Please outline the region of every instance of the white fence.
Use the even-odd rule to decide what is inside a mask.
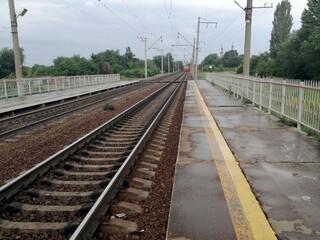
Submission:
[[[25,78],[21,80],[20,90],[22,90],[24,95],[29,95],[45,93],[50,92],[76,88],[95,85],[104,84],[112,82],[120,81],[120,74],[109,74],[107,75],[93,75],[75,76],[63,77],[65,76],[53,77],[31,78]],[[18,96],[17,80],[0,79],[0,99],[6,99]]]
[[[279,114],[296,122],[297,123],[297,127],[300,131],[302,125],[320,133],[320,81],[306,81],[274,79],[262,78],[246,77],[238,75],[224,74],[219,74],[207,73],[206,78],[209,81],[228,91],[232,92],[235,96],[248,99],[255,105],[259,107],[260,109],[265,108],[269,113],[274,112]]]

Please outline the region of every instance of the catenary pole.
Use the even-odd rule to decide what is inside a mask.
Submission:
[[[13,45],[14,57],[17,86],[18,94],[19,98],[24,96],[24,86],[22,80],[22,71],[21,58],[21,54],[19,45],[18,34],[17,17],[15,12],[15,8],[14,1],[12,0],[8,0],[10,17],[11,22],[11,26]]]
[[[197,38],[195,52],[196,56],[195,57],[195,72],[194,79],[197,80],[198,78],[198,58],[199,44],[199,40],[200,24],[200,17],[198,17],[197,30]]]
[[[245,21],[246,25],[245,30],[245,40],[244,53],[244,57],[243,70],[244,76],[249,76],[250,72],[250,56],[251,42],[251,38],[252,20],[252,0],[247,0],[247,6],[245,9]]]
[[[251,38],[252,20],[252,14],[253,8],[272,8],[272,4],[271,6],[266,6],[266,3],[264,6],[260,7],[253,7],[252,0],[247,0],[247,4],[246,8],[244,8],[235,0],[234,1],[239,7],[245,11],[245,21],[246,25],[245,30],[245,40],[244,53],[243,72],[244,76],[249,76],[250,74],[250,58],[251,52],[250,54],[251,46]]]

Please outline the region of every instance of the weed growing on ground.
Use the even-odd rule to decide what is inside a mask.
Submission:
[[[114,106],[107,103],[104,107],[103,109],[106,111],[108,111],[108,110],[112,111],[116,108]]]

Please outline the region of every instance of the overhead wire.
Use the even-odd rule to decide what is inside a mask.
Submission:
[[[136,34],[139,36],[142,36],[141,32],[137,31],[135,28],[130,25],[121,17],[117,14],[113,10],[100,0],[97,1],[101,4],[101,5],[115,16],[124,24]]]
[[[82,18],[87,20],[88,22],[92,23],[97,26],[105,29],[123,37],[123,34],[120,33],[116,31],[106,24],[102,19],[95,17],[94,17],[81,9],[78,8],[63,0],[50,0],[50,1],[58,6],[68,10],[68,12],[72,13]]]
[[[126,2],[127,1],[123,0],[122,1],[129,10],[131,13],[140,23],[148,32],[156,38],[155,34],[154,34],[150,31],[148,27],[146,27],[146,26],[135,13]]]
[[[231,24],[230,24],[212,40],[208,45],[210,46],[214,44],[221,46],[221,42],[226,42],[237,35],[239,33],[244,30],[244,26],[243,22],[242,22],[234,27],[229,31],[227,33],[227,31],[235,22],[235,21],[239,19],[239,17],[243,15],[243,12],[241,12],[241,14],[237,16],[237,18],[233,20]],[[222,34],[226,32],[226,34]]]

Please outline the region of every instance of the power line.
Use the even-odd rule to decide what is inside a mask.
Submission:
[[[236,17],[224,30],[217,35],[213,41],[210,41],[209,45],[216,44],[214,47],[216,49],[220,48],[221,44],[221,42],[226,42],[230,40],[236,36],[244,30],[244,26],[242,22],[234,28],[232,29],[230,33],[227,34],[222,36],[223,37],[217,38],[220,36],[236,22],[239,18],[239,17],[243,15],[243,12],[241,12],[241,14]],[[255,12],[253,13],[254,19],[255,20],[262,16],[267,10],[264,7],[263,11],[262,11],[258,14]],[[273,1],[272,3],[276,2],[277,1]]]
[[[58,6],[63,8],[67,10],[67,11],[76,15],[82,18],[82,19],[86,19],[88,22],[92,23],[97,26],[108,30],[118,35],[122,36],[121,34],[113,30],[112,28],[108,27],[106,23],[104,23],[104,21],[96,17],[94,17],[89,14],[81,9],[78,8],[65,1],[61,0],[62,1],[54,0],[50,0],[50,1]]]
[[[136,30],[136,29],[131,26],[121,17],[113,11],[113,10],[100,0],[97,1],[101,4],[101,5],[115,16],[123,23],[133,31],[140,36],[142,36],[142,34]]]
[[[156,37],[145,25],[135,13],[129,6],[125,1],[126,0],[122,0],[123,4],[124,3],[131,13],[140,23],[149,33],[155,37]]]
[[[219,34],[213,37],[216,39],[229,29],[243,14],[242,10],[241,12],[229,25],[225,28],[224,29],[224,30],[218,33]],[[240,26],[235,27],[237,28]],[[235,30],[231,31],[234,32],[234,31]],[[241,25],[242,27],[242,22]]]

